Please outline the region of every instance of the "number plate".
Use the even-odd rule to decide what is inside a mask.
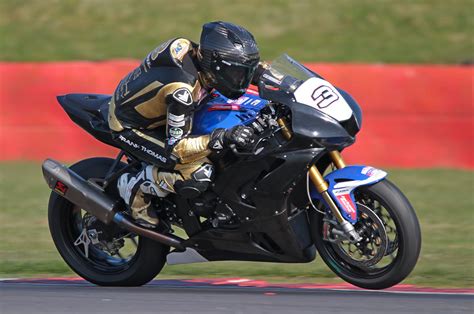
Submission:
[[[332,84],[320,78],[312,77],[304,82],[301,86],[298,87],[294,93],[295,98],[297,102],[314,108],[321,111],[339,121],[344,121],[350,118],[352,114],[352,110],[351,108],[342,96]]]

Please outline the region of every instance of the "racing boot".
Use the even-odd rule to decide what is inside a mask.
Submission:
[[[130,207],[132,217],[140,224],[147,227],[153,227],[158,224],[159,220],[156,214],[151,207],[151,196],[166,197],[170,192],[156,185],[153,173],[155,171],[153,166],[149,165],[143,170],[134,176],[128,172],[120,176],[117,185],[120,196],[124,199],[125,203]]]

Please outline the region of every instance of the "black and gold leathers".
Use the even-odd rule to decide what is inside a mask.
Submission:
[[[152,51],[148,55],[139,66],[122,79],[114,93],[110,106],[109,119],[109,126],[114,132],[114,137],[121,147],[146,161],[169,169],[174,166],[172,160],[182,163],[187,163],[202,159],[210,153],[208,146],[210,136],[206,135],[192,138],[188,137],[192,127],[193,114],[201,101],[208,95],[208,91],[203,88],[200,83],[196,57],[197,45],[189,40],[182,38],[177,38],[165,42]]]

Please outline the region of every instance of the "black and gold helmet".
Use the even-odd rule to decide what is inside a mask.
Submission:
[[[250,83],[260,58],[258,47],[252,34],[244,28],[234,24],[226,22],[219,21],[205,24],[202,29],[198,54],[198,59],[205,79],[210,86],[228,98],[235,99],[244,94]]]

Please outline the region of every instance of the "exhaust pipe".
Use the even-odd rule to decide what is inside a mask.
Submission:
[[[176,248],[184,251],[183,240],[178,237],[166,235],[143,227],[133,222],[120,213],[121,201],[113,198],[104,193],[100,188],[87,181],[70,169],[58,162],[51,159],[46,159],[42,165],[43,175],[50,189],[94,216],[107,225],[114,222],[126,230]]]
[[[111,198],[98,188],[85,180],[77,174],[65,166],[58,162],[47,158],[42,165],[43,175],[49,187],[55,192],[99,219],[103,223],[108,224],[113,221],[113,218],[119,206],[120,202]]]

